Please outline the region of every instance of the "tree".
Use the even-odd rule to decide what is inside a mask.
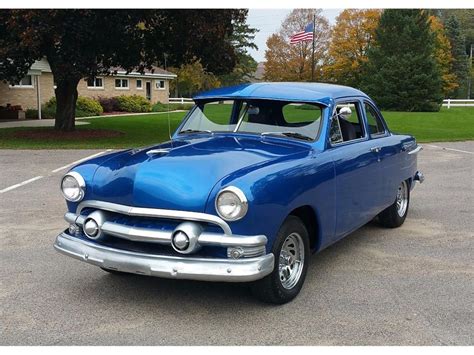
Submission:
[[[220,86],[221,83],[215,75],[206,71],[199,60],[195,58],[195,60],[190,63],[182,65],[179,69],[172,69],[177,75],[177,79],[169,83],[171,86],[170,88],[171,92],[176,91],[180,97],[191,97],[198,92],[208,90]]]
[[[330,29],[327,19],[321,15],[322,10],[318,9],[294,9],[286,18],[283,23],[279,32],[270,36],[267,42],[267,49],[265,53],[265,70],[264,79],[271,81],[308,81],[311,79],[312,55],[312,42],[300,42],[291,46],[289,38],[295,33],[302,31],[309,23],[313,21],[313,15],[316,19],[315,24],[315,78],[320,80],[322,76],[321,70],[327,58],[327,48],[329,43]]]
[[[236,52],[236,64],[232,72],[218,76],[218,78],[222,85],[228,86],[248,82],[253,76],[257,68],[258,64],[248,52],[248,48],[259,49],[253,42],[257,29],[251,28],[248,24],[240,23],[234,27],[234,31],[231,37],[232,42]]]
[[[435,35],[434,40],[434,53],[436,61],[441,72],[442,85],[442,89],[444,97],[451,97],[451,96],[459,86],[456,76],[453,72],[453,57],[451,51],[451,45],[445,31],[443,24],[439,18],[433,15],[429,17],[431,30]]]
[[[434,57],[434,35],[431,31],[427,11],[412,9],[386,9],[380,19],[379,25],[375,33],[375,41],[367,53],[368,61],[364,68],[364,74],[362,82],[362,86],[365,90],[383,109],[407,111],[438,111],[443,98],[442,89],[441,73]]]
[[[448,18],[445,24],[447,37],[448,37],[451,47],[451,54],[453,59],[452,68],[452,72],[455,76],[455,80],[458,87],[452,91],[452,96],[456,98],[465,97],[469,75],[470,77],[468,58],[465,51],[465,39],[461,32],[459,22],[456,17],[453,15]]]
[[[445,25],[448,20],[449,19],[454,16],[458,21],[461,34],[465,37],[465,48],[466,54],[469,54],[471,44],[474,44],[474,9],[439,9],[438,12],[440,17]]]
[[[258,63],[254,60],[252,56],[246,53],[242,53],[238,55],[237,63],[232,72],[218,76],[218,78],[222,85],[227,86],[231,85],[235,85],[248,82],[252,79],[255,72],[257,68]]]
[[[374,34],[379,22],[381,11],[376,9],[368,9],[364,10],[354,9],[348,9],[341,12],[336,19],[336,23],[331,32],[331,40],[329,48],[329,64],[323,68],[326,78],[330,81],[350,86],[359,87],[362,73],[362,64],[367,61],[366,53],[368,49],[373,41]]]
[[[162,63],[165,54],[169,65],[176,66],[189,62],[196,57],[200,59],[204,68],[211,69],[216,75],[230,72],[236,64],[236,53],[231,37],[235,26],[246,22],[247,10],[230,9],[214,10],[88,10],[0,10],[0,79],[12,83],[18,82],[26,73],[35,60],[47,57],[57,85],[55,91],[57,105],[55,129],[69,131],[74,129],[74,115],[77,98],[77,83],[83,78],[111,74],[110,68],[121,67],[128,71],[135,70],[142,72],[153,65]]]

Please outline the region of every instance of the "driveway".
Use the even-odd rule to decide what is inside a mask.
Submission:
[[[65,204],[59,192],[59,180],[71,162],[102,152],[80,150],[28,151],[0,150],[0,345],[159,345],[271,345],[473,345],[474,245],[474,142],[425,144],[419,156],[419,167],[425,174],[427,180],[413,191],[408,218],[400,229],[386,229],[370,224],[313,257],[302,293],[292,302],[282,306],[273,306],[260,303],[253,298],[245,285],[157,279],[138,275],[113,276],[95,267],[58,254],[52,247],[55,237],[67,224],[62,218],[65,211]]]

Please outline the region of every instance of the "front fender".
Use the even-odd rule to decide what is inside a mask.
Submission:
[[[86,191],[85,196],[83,200],[90,199],[91,193],[92,195],[93,186],[92,184],[94,176],[98,168],[104,163],[108,160],[120,155],[125,154],[129,150],[124,150],[120,151],[112,152],[81,162],[73,167],[68,171],[74,171],[80,174],[84,179],[86,183]],[[74,202],[66,201],[68,208],[69,212],[75,212],[79,202]]]
[[[245,235],[262,234],[266,235],[269,240],[266,248],[270,251],[279,229],[286,218],[294,209],[303,206],[311,206],[317,215],[319,234],[322,237],[318,244],[322,245],[333,236],[335,225],[335,206],[334,163],[330,161],[325,161],[322,155],[311,152],[296,159],[277,162],[252,169],[242,174],[228,176],[217,183],[211,192],[206,207],[206,213],[217,214],[215,207],[215,198],[221,189],[228,186],[236,186],[244,192],[248,200],[249,208],[247,215],[239,221],[228,222],[233,232]]]

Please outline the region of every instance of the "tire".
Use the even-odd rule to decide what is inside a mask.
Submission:
[[[109,269],[101,267],[100,267],[102,270],[113,275],[124,276],[128,275],[128,273],[123,272],[116,270]]]
[[[298,295],[303,285],[307,271],[310,253],[308,232],[303,222],[297,216],[289,216],[285,221],[279,231],[277,237],[273,245],[272,251],[275,257],[273,272],[262,279],[255,282],[251,285],[251,289],[254,296],[267,303],[282,304],[289,302]],[[284,267],[280,273],[280,263]],[[294,262],[299,259],[300,263]]]
[[[393,204],[387,208],[378,215],[379,223],[383,226],[389,228],[396,228],[402,225],[404,222],[408,213],[410,198],[410,187],[408,181],[402,181],[398,188],[397,195],[395,200]]]

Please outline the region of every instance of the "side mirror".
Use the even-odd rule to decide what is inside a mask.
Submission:
[[[348,107],[342,107],[340,110],[338,115],[344,119],[349,119],[351,117],[352,113],[351,109]]]

